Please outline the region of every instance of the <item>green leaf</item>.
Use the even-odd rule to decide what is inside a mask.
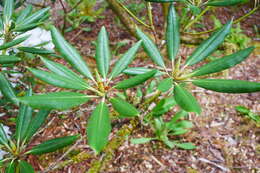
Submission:
[[[132,105],[124,100],[118,97],[116,98],[114,98],[110,99],[110,103],[111,101],[113,108],[121,115],[119,116],[126,117],[132,117],[137,116],[139,115],[139,111]]]
[[[37,23],[36,23],[25,25],[18,25],[12,30],[15,32],[25,32],[33,29],[37,27],[42,24],[44,23],[39,22]]]
[[[174,115],[169,123],[176,123],[177,121],[178,120],[183,117],[187,116],[188,114],[189,113],[183,110],[182,110],[178,112]]]
[[[129,79],[124,80],[120,82],[117,84],[116,84],[115,88],[118,89],[125,89],[133,87],[138,85],[144,82],[154,76],[157,71],[158,70],[154,70],[147,72],[143,74],[138,75]]]
[[[5,22],[10,21],[11,18],[13,13],[14,5],[14,0],[5,0],[4,3],[4,7],[3,12],[4,20]]]
[[[79,72],[85,76],[93,80],[94,80],[92,75],[88,67],[81,56],[80,55],[77,50],[68,43],[54,26],[52,26],[51,29],[52,38],[56,48],[67,61]]]
[[[5,173],[15,173],[17,162],[13,160],[8,164],[8,165],[5,171]]]
[[[144,144],[150,142],[152,140],[154,140],[154,138],[134,138],[136,139],[131,139],[131,143],[134,144]]]
[[[44,123],[47,117],[50,112],[49,110],[40,110],[31,121],[30,124],[30,125],[26,133],[26,141],[29,141],[31,138]]]
[[[46,93],[42,95],[35,95],[31,96],[19,97],[18,99],[21,103],[26,104],[34,108],[45,109],[53,109],[64,110],[69,109],[71,108],[87,102],[89,100],[89,96],[88,96],[84,94],[72,92],[57,92],[55,93]]]
[[[162,55],[161,56],[160,52],[152,40],[146,35],[138,28],[136,28],[136,31],[138,38],[142,40],[142,44],[145,51],[156,64],[162,67],[166,67],[165,66]]]
[[[128,64],[131,63],[135,56],[135,55],[137,52],[142,42],[143,41],[140,41],[138,42],[123,55],[116,63],[110,75],[112,79],[113,78],[117,76],[126,68],[127,68]]]
[[[33,73],[36,77],[45,82],[49,84],[63,88],[74,89],[80,90],[84,90],[87,89],[88,86],[84,85],[81,83],[72,79],[64,77],[60,75],[57,75],[57,74],[44,71],[31,68],[28,68],[29,71]]]
[[[190,11],[191,11],[194,16],[196,16],[200,14],[201,13],[201,9],[199,7],[195,5],[189,4],[188,7]]]
[[[190,143],[178,143],[174,142],[174,144],[178,147],[183,149],[188,150],[196,149],[196,146],[194,144]]]
[[[32,118],[32,114],[33,112],[32,108],[26,105],[22,104],[21,104],[19,109],[19,113],[17,118],[16,121],[16,128],[15,137],[18,142],[18,143],[23,142],[24,139],[26,135],[26,133],[30,125],[30,122]],[[30,88],[28,92],[27,90],[26,96],[32,96],[32,91]]]
[[[26,161],[20,160],[19,159],[18,165],[19,171],[17,172],[22,173],[34,173],[34,170],[31,164],[27,163]]]
[[[192,122],[184,120],[181,121],[173,123],[169,123],[167,126],[168,129],[173,130],[182,128],[185,129],[192,128],[193,126]]]
[[[50,54],[54,54],[54,52],[49,50],[36,48],[30,47],[19,47],[18,50],[29,53],[36,54],[46,55]]]
[[[251,54],[254,49],[254,47],[250,47],[243,50],[239,51],[235,53],[213,61],[195,70],[192,74],[194,74],[191,76],[199,76],[214,73],[219,72],[226,69],[230,68],[238,64],[244,60]]]
[[[46,7],[48,8],[44,8],[36,12],[25,18],[22,22],[18,23],[16,27],[15,28],[16,31],[18,27],[19,28],[25,27],[29,25],[32,25],[36,23],[39,23],[43,17],[47,14],[50,8],[51,7]]]
[[[153,80],[149,83],[148,88],[147,86],[145,91],[146,95],[150,94],[154,92],[155,92],[157,84],[155,80]]]
[[[167,138],[162,140],[164,144],[168,146],[169,148],[173,149],[175,145],[176,144],[172,141],[171,141]]]
[[[161,3],[166,3],[179,1],[177,0],[144,0],[148,2]]]
[[[4,74],[0,72],[0,90],[4,96],[8,99],[13,103],[17,105],[18,105],[18,103],[16,95],[11,85],[7,79],[5,78]]]
[[[0,64],[6,64],[15,63],[21,61],[21,59],[19,57],[6,55],[0,55]]]
[[[158,118],[154,118],[154,123],[153,121],[154,125],[156,136],[160,136],[159,137],[163,135],[165,136],[163,133],[165,129],[165,123],[162,118],[163,117],[156,117]]]
[[[251,111],[247,108],[243,106],[237,106],[235,107],[236,111],[237,111],[243,114],[249,114],[250,112]]]
[[[170,132],[170,135],[177,135],[175,136],[179,135],[182,135],[188,132],[190,130],[187,129],[179,128],[175,128],[171,130],[174,132]]]
[[[163,79],[162,82],[161,80],[158,86],[158,90],[162,92],[166,92],[167,91],[171,88],[172,88],[173,81],[172,78],[165,78],[167,79]]]
[[[0,16],[0,30],[1,32],[4,28],[4,26],[2,18]]]
[[[167,20],[167,25],[166,38],[167,46],[168,58],[172,60],[173,59],[175,59],[178,53],[180,45],[180,40],[179,25],[179,21],[178,16],[176,12],[173,4],[171,4],[169,8],[169,10]]]
[[[218,92],[227,93],[244,93],[259,92],[260,90],[260,83],[254,82],[245,81],[241,80],[235,80],[217,79],[198,79],[200,80],[196,80],[192,81],[193,84],[200,87]]]
[[[202,43],[192,54],[187,60],[186,63],[186,65],[193,65],[204,59],[216,50],[220,44],[224,41],[225,38],[229,33],[231,29],[232,25],[232,21],[229,21],[229,22],[216,32],[209,38]]]
[[[7,134],[5,133],[3,125],[0,123],[0,144],[8,146],[8,141]]]
[[[88,122],[87,128],[87,132],[88,142],[91,148],[97,153],[99,153],[105,147],[108,142],[108,137],[110,133],[111,129],[111,126],[109,116],[109,110],[107,106],[104,102],[100,102],[92,113],[90,118]]]
[[[79,135],[76,135],[72,136],[67,136],[53,139],[49,140],[46,141],[34,147],[26,153],[28,154],[39,155],[56,151],[57,150],[63,148],[72,144],[78,139]]]
[[[207,6],[215,6],[219,7],[232,6],[237,5],[241,3],[245,3],[249,1],[247,0],[212,0],[206,3]]]
[[[179,106],[183,109],[188,112],[194,112],[198,114],[202,113],[201,112],[201,109],[198,103],[192,94],[188,92],[185,88],[182,87],[178,84],[176,84],[174,90],[174,97]]]
[[[170,98],[165,98],[159,101],[158,105],[157,103],[156,105],[152,110],[152,112],[153,116],[157,117],[162,115],[167,112],[174,106],[177,104],[173,97],[168,97]]]
[[[6,49],[14,46],[17,45],[26,40],[31,36],[29,35],[22,37],[11,41],[3,44],[0,46],[0,50]]]
[[[88,85],[85,80],[84,80],[78,75],[71,70],[67,68],[67,67],[55,62],[48,60],[44,58],[41,58],[41,59],[44,63],[47,68],[56,74],[62,76],[76,81],[87,87],[88,87]]]
[[[108,34],[104,26],[101,29],[101,30],[98,35],[96,51],[96,57],[97,67],[101,75],[105,78],[109,70],[110,61],[111,57],[111,52],[109,47],[109,43]]]
[[[18,24],[24,21],[26,17],[28,17],[31,13],[33,9],[33,6],[29,4],[28,6],[27,4],[27,6],[20,14],[17,18],[16,20],[16,24]]]
[[[150,71],[154,70],[155,69],[151,69],[142,67],[131,67],[133,68],[128,68],[123,71],[123,73],[127,74],[128,75],[134,75],[143,74]],[[158,72],[154,75],[156,76],[160,76],[165,73],[162,72],[160,71],[156,71]]]

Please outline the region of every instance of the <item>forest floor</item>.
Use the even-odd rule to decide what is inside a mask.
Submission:
[[[63,152],[67,149],[39,157],[31,156],[27,160],[38,170],[44,170],[52,163],[60,159],[57,164],[59,168],[48,172],[53,173],[63,173],[67,172],[76,173],[82,173],[87,171],[91,168],[100,166],[100,172],[109,173],[209,173],[219,173],[223,172],[242,173],[255,173],[260,172],[260,130],[252,120],[246,118],[235,111],[235,106],[242,105],[259,114],[260,112],[260,93],[244,94],[226,94],[218,93],[194,87],[192,90],[204,111],[199,117],[192,114],[188,117],[194,124],[194,128],[188,133],[177,138],[183,141],[192,142],[198,147],[194,150],[170,149],[160,142],[154,141],[147,144],[137,145],[130,144],[130,138],[143,137],[150,137],[154,136],[151,128],[138,125],[132,128],[133,124],[123,121],[116,122],[109,139],[116,139],[116,135],[121,129],[126,127],[133,130],[129,135],[123,136],[123,140],[119,142],[119,146],[115,143],[116,149],[111,153],[108,151],[95,156],[92,150],[89,148],[85,139],[79,141],[73,148],[72,152],[62,158]],[[83,27],[89,27],[93,29],[89,32],[82,32],[78,30],[71,32],[66,35],[67,40],[71,41],[80,51],[88,63],[95,65],[93,58],[95,48],[92,42],[95,41],[99,29],[104,25],[110,34],[110,39],[112,47],[116,47],[118,42],[124,41],[130,44],[134,43],[136,40],[128,34],[124,27],[116,23],[115,16],[108,8],[104,13],[105,19],[99,19],[94,23],[88,23]],[[63,112],[53,112],[49,118],[49,122],[46,128],[41,131],[35,138],[32,144],[34,145],[51,138],[72,134],[80,134],[85,137],[86,122],[93,109],[90,105],[96,104],[88,103],[75,110]],[[236,79],[254,81],[260,81],[260,56],[257,51],[244,62],[225,72],[218,76],[213,77],[221,78]],[[240,24],[246,34],[252,38],[256,37],[251,26],[259,24],[260,19],[260,13],[259,11]],[[236,18],[249,11],[247,6],[239,10],[226,8],[220,10],[219,17],[222,22],[227,20],[234,13]],[[180,54],[185,58],[194,50],[194,46],[189,46],[182,43]],[[149,60],[145,59],[137,59],[132,66],[152,66]],[[161,18],[155,18],[156,27],[160,36],[163,32],[163,26],[159,26]],[[57,91],[57,89],[46,84],[44,90],[51,91]],[[160,8],[156,6],[155,15],[161,16]],[[36,87],[38,92],[43,92],[43,87]],[[127,47],[123,47],[119,51],[121,54]],[[208,23],[210,28],[211,21],[208,19]],[[111,158],[106,157],[109,153]]]

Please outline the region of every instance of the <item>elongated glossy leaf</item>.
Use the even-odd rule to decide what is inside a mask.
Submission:
[[[48,12],[50,8],[51,7],[46,7],[48,8],[44,8],[34,13],[27,17],[21,22],[19,24],[18,23],[16,27],[19,28],[17,27],[22,27],[34,24],[35,23],[36,23],[40,22],[41,18],[45,16]]]
[[[21,103],[26,104],[34,108],[45,109],[53,109],[64,110],[69,109],[73,107],[77,106],[86,102],[89,100],[89,97],[86,95],[80,93],[70,92],[58,92],[54,93],[48,93],[40,95],[36,95],[23,97],[19,97],[18,99]]]
[[[51,32],[54,44],[57,49],[68,62],[79,72],[85,76],[91,79],[93,79],[93,77],[88,67],[81,56],[80,55],[77,50],[68,43],[54,26],[51,27]]]
[[[34,173],[34,170],[32,166],[28,163],[26,161],[20,160],[18,163],[18,165],[19,171],[17,172],[22,173]]]
[[[26,133],[26,141],[29,141],[31,138],[44,123],[47,117],[50,112],[49,110],[40,110],[31,121],[28,129]]]
[[[194,144],[190,143],[175,143],[177,142],[173,143],[178,147],[186,150],[191,150],[196,148],[196,146]]]
[[[250,109],[247,108],[243,106],[237,106],[235,107],[236,111],[237,111],[243,114],[249,114],[250,113]]]
[[[133,87],[138,85],[144,82],[154,76],[157,71],[158,70],[154,70],[147,72],[143,74],[138,75],[129,79],[124,80],[120,82],[117,84],[116,84],[115,88],[118,89],[125,89]]]
[[[188,114],[189,113],[183,110],[182,110],[178,112],[172,117],[172,118],[170,122],[171,123],[176,123],[177,121],[178,120],[183,117],[187,116]]]
[[[219,72],[223,70],[227,69],[236,65],[237,64],[238,64],[247,58],[254,49],[254,47],[250,47],[243,50],[239,51],[235,53],[213,61],[199,68],[194,71],[192,76],[199,76],[214,73]]]
[[[17,25],[13,30],[13,31],[18,32],[25,32],[33,29],[37,27],[42,24],[44,23],[40,22],[37,22],[39,23],[35,23],[24,25]]]
[[[154,140],[154,138],[133,138],[135,139],[131,139],[131,143],[134,144],[144,144],[150,142],[152,140]]]
[[[39,155],[41,154],[53,152],[59,149],[63,148],[72,144],[77,140],[79,136],[77,135],[73,136],[69,136],[57,138],[46,141],[34,147],[30,150],[27,152],[34,155]]]
[[[189,92],[184,88],[178,84],[176,84],[174,90],[174,96],[175,100],[182,109],[188,112],[194,112],[198,114],[202,113],[201,112],[201,109],[198,103],[192,94]]]
[[[150,71],[154,70],[155,69],[151,69],[142,67],[131,67],[133,68],[128,68],[123,71],[123,73],[127,74],[128,75],[136,75],[143,74]],[[160,71],[156,71],[158,72],[154,75],[156,76],[160,76],[165,73],[162,72]]]
[[[180,1],[178,0],[144,0],[148,2],[161,3],[166,3]]]
[[[6,134],[3,126],[0,122],[0,144],[4,145],[8,145],[8,141],[7,134]]]
[[[10,20],[12,16],[14,7],[14,0],[5,0],[4,2],[4,6],[3,13],[4,19],[6,22]]]
[[[205,4],[208,6],[217,6],[217,7],[221,6],[225,7],[226,6],[233,6],[241,3],[245,3],[249,1],[247,0],[212,0],[207,3]]]
[[[17,162],[13,160],[8,164],[8,165],[5,171],[5,173],[15,173],[16,169]]]
[[[16,24],[18,24],[22,22],[23,22],[24,19],[30,15],[33,9],[33,6],[29,4],[28,6],[27,4],[27,6],[20,14],[17,18],[16,20]]]
[[[168,129],[171,130],[175,131],[173,130],[177,129],[181,129],[180,128],[186,129],[194,127],[193,126],[192,122],[185,120],[184,120],[177,122],[173,123],[169,123],[168,125]]]
[[[175,59],[178,53],[180,45],[180,41],[179,24],[179,20],[173,4],[171,4],[169,10],[167,20],[167,25],[166,38],[167,46],[168,58],[172,60],[173,59]]]
[[[158,85],[158,90],[162,92],[166,92],[167,91],[171,88],[172,88],[173,84],[172,86],[173,82],[173,80],[171,78],[167,78],[161,81],[160,82]]]
[[[85,80],[84,80],[78,75],[71,70],[67,68],[67,67],[55,62],[48,60],[44,58],[41,58],[41,59],[44,63],[47,68],[56,74],[67,78],[72,79],[76,81],[81,83],[81,84],[86,86],[87,87],[88,85]]]
[[[6,43],[0,46],[0,50],[6,49],[14,46],[19,44],[24,41],[28,39],[30,35],[26,36],[25,36],[14,40]]]
[[[175,136],[180,135],[181,135],[186,133],[190,131],[188,129],[180,128],[173,128],[175,129],[170,131],[170,135],[177,135]]]
[[[145,51],[156,64],[162,67],[166,67],[165,66],[162,55],[161,56],[160,52],[152,40],[146,35],[138,28],[136,28],[136,31],[138,38],[142,40],[142,44]]]
[[[104,102],[100,102],[92,113],[87,126],[87,131],[88,143],[93,150],[97,153],[99,153],[105,146],[108,142],[108,137],[110,133],[111,129],[111,126],[109,116],[109,110],[107,106]]]
[[[7,79],[5,77],[3,73],[0,73],[0,90],[4,96],[8,99],[13,103],[17,105],[18,105],[18,102],[16,98],[16,95],[11,85]]]
[[[108,34],[104,26],[101,29],[101,30],[98,35],[96,51],[96,59],[97,65],[99,72],[104,78],[106,77],[109,70],[111,55],[110,49],[109,47],[109,43]]]
[[[26,133],[30,125],[30,122],[32,118],[32,114],[33,112],[32,108],[26,105],[22,104],[21,104],[19,109],[19,113],[17,118],[16,121],[16,130],[15,137],[18,142],[18,143],[23,141],[26,135]],[[32,96],[32,91],[30,88],[28,92],[27,90],[26,96]]]
[[[138,42],[131,48],[118,60],[113,69],[110,75],[112,79],[113,78],[117,76],[126,68],[127,68],[128,64],[131,63],[135,56],[135,55],[139,48],[142,42],[143,41],[140,41]]]
[[[191,65],[195,64],[204,59],[216,50],[220,44],[224,41],[225,38],[229,33],[231,29],[232,23],[232,21],[230,21],[226,24],[225,25],[206,40],[197,48],[187,60],[186,63],[186,65]]]
[[[6,55],[0,55],[0,64],[7,64],[19,62],[21,59],[19,57]]]
[[[2,31],[4,27],[3,20],[0,16],[0,31]]]
[[[30,47],[19,47],[18,50],[29,53],[36,54],[46,55],[50,54],[54,54],[55,52],[49,50],[36,48]]]
[[[259,92],[260,90],[260,83],[254,82],[245,81],[241,80],[235,80],[217,79],[201,79],[199,80],[194,80],[192,83],[197,86],[210,90],[217,91],[215,92],[232,93],[244,93]]]
[[[132,105],[126,101],[118,97],[116,98],[114,98],[110,99],[110,103],[111,102],[114,109],[119,113],[121,117],[132,117],[137,116],[139,115],[139,111]]]
[[[173,97],[168,97],[170,98],[165,98],[159,101],[160,102],[156,104],[156,105],[152,110],[152,112],[153,116],[157,117],[162,115],[167,112],[174,106],[177,104]]]
[[[84,90],[88,87],[84,85],[82,85],[82,83],[75,81],[69,78],[64,77],[56,74],[44,71],[31,68],[28,68],[29,72],[30,71],[38,78],[49,84],[63,88],[73,89]]]

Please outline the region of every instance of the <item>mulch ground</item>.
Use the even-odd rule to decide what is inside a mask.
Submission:
[[[139,173],[215,173],[229,172],[236,173],[255,173],[260,172],[260,129],[250,120],[240,115],[235,111],[234,107],[238,105],[242,105],[251,109],[252,111],[260,113],[260,93],[244,94],[222,94],[194,87],[192,89],[203,110],[201,116],[190,115],[190,120],[194,123],[194,127],[189,133],[179,137],[180,140],[191,142],[197,145],[196,149],[191,151],[178,149],[179,148],[170,149],[159,142],[152,142],[147,144],[137,145],[130,144],[130,138],[143,137],[153,137],[152,130],[148,127],[138,126],[134,131],[115,152],[111,164],[101,171],[107,173],[130,173],[134,172]],[[125,40],[130,44],[134,43],[135,39],[129,35],[123,27],[115,23],[115,17],[111,10],[107,9],[104,14],[105,19],[99,19],[93,23],[85,23],[83,27],[89,27],[93,30],[89,32],[80,32],[77,30],[69,33],[65,36],[69,40],[77,47],[89,63],[94,65],[93,57],[95,48],[91,42],[95,40],[99,29],[104,25],[110,34],[111,45],[115,46],[117,42]],[[42,141],[56,137],[72,134],[78,134],[85,135],[85,129],[87,120],[93,109],[90,105],[95,105],[94,101],[83,105],[77,110],[62,112],[53,112],[49,118],[50,122],[48,126],[39,133],[35,138],[32,145],[38,144]],[[254,54],[241,64],[222,74],[225,78],[255,81],[260,81],[260,55]],[[52,154],[45,155],[40,157],[29,157],[28,160],[37,170],[43,170],[63,154],[63,150]],[[81,173],[85,172],[89,169],[93,159],[87,159],[77,164],[70,164],[61,169],[56,170],[51,172],[56,173],[74,172]],[[259,24],[260,18],[260,13],[259,11],[241,23],[242,27],[251,38],[256,37],[252,26]],[[223,21],[228,20],[227,16],[233,16],[238,17],[247,12],[250,7],[246,6],[241,8],[225,8],[221,9],[218,17]],[[76,146],[71,155],[82,151],[93,153],[87,144],[85,139]],[[136,60],[132,66],[147,66],[150,62],[146,60]],[[181,54],[187,56],[193,48],[182,45]],[[155,15],[160,15],[160,7],[155,5]],[[49,86],[43,90],[53,91],[58,90]],[[112,132],[111,137],[120,129],[115,127]],[[42,92],[42,87],[36,87],[37,92]],[[102,155],[96,156],[95,159],[101,159]],[[122,46],[121,53],[126,49]],[[67,155],[63,160],[70,159]],[[158,18],[158,22],[162,19]]]

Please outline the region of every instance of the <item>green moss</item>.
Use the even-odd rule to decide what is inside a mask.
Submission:
[[[58,169],[60,169],[70,164],[77,164],[82,162],[95,156],[91,154],[84,151],[79,153],[78,154],[73,156],[68,160],[64,161],[59,164]]]
[[[99,160],[96,160],[92,161],[90,169],[89,168],[88,173],[95,173],[102,172],[110,163],[113,160],[115,151],[123,144],[127,136],[128,136],[132,133],[136,126],[137,126],[138,122],[136,119],[134,119],[130,121],[130,125],[125,125],[116,133],[116,137],[111,140],[105,148],[104,151],[104,155],[103,159]]]
[[[137,125],[138,124],[138,120],[137,119],[133,119],[130,121],[130,125],[125,125],[117,132],[115,136],[108,144],[105,148],[103,152],[104,157],[95,159],[96,157],[95,155],[88,153],[85,151],[78,153],[80,151],[75,150],[69,157],[71,159],[62,162],[59,164],[57,168],[60,169],[70,164],[76,164],[80,163],[89,159],[92,159],[91,165],[89,169],[88,168],[88,173],[95,173],[102,172],[106,167],[113,160],[115,151],[123,144],[127,136],[131,135],[131,134]],[[41,160],[44,164],[45,162],[44,155]]]

